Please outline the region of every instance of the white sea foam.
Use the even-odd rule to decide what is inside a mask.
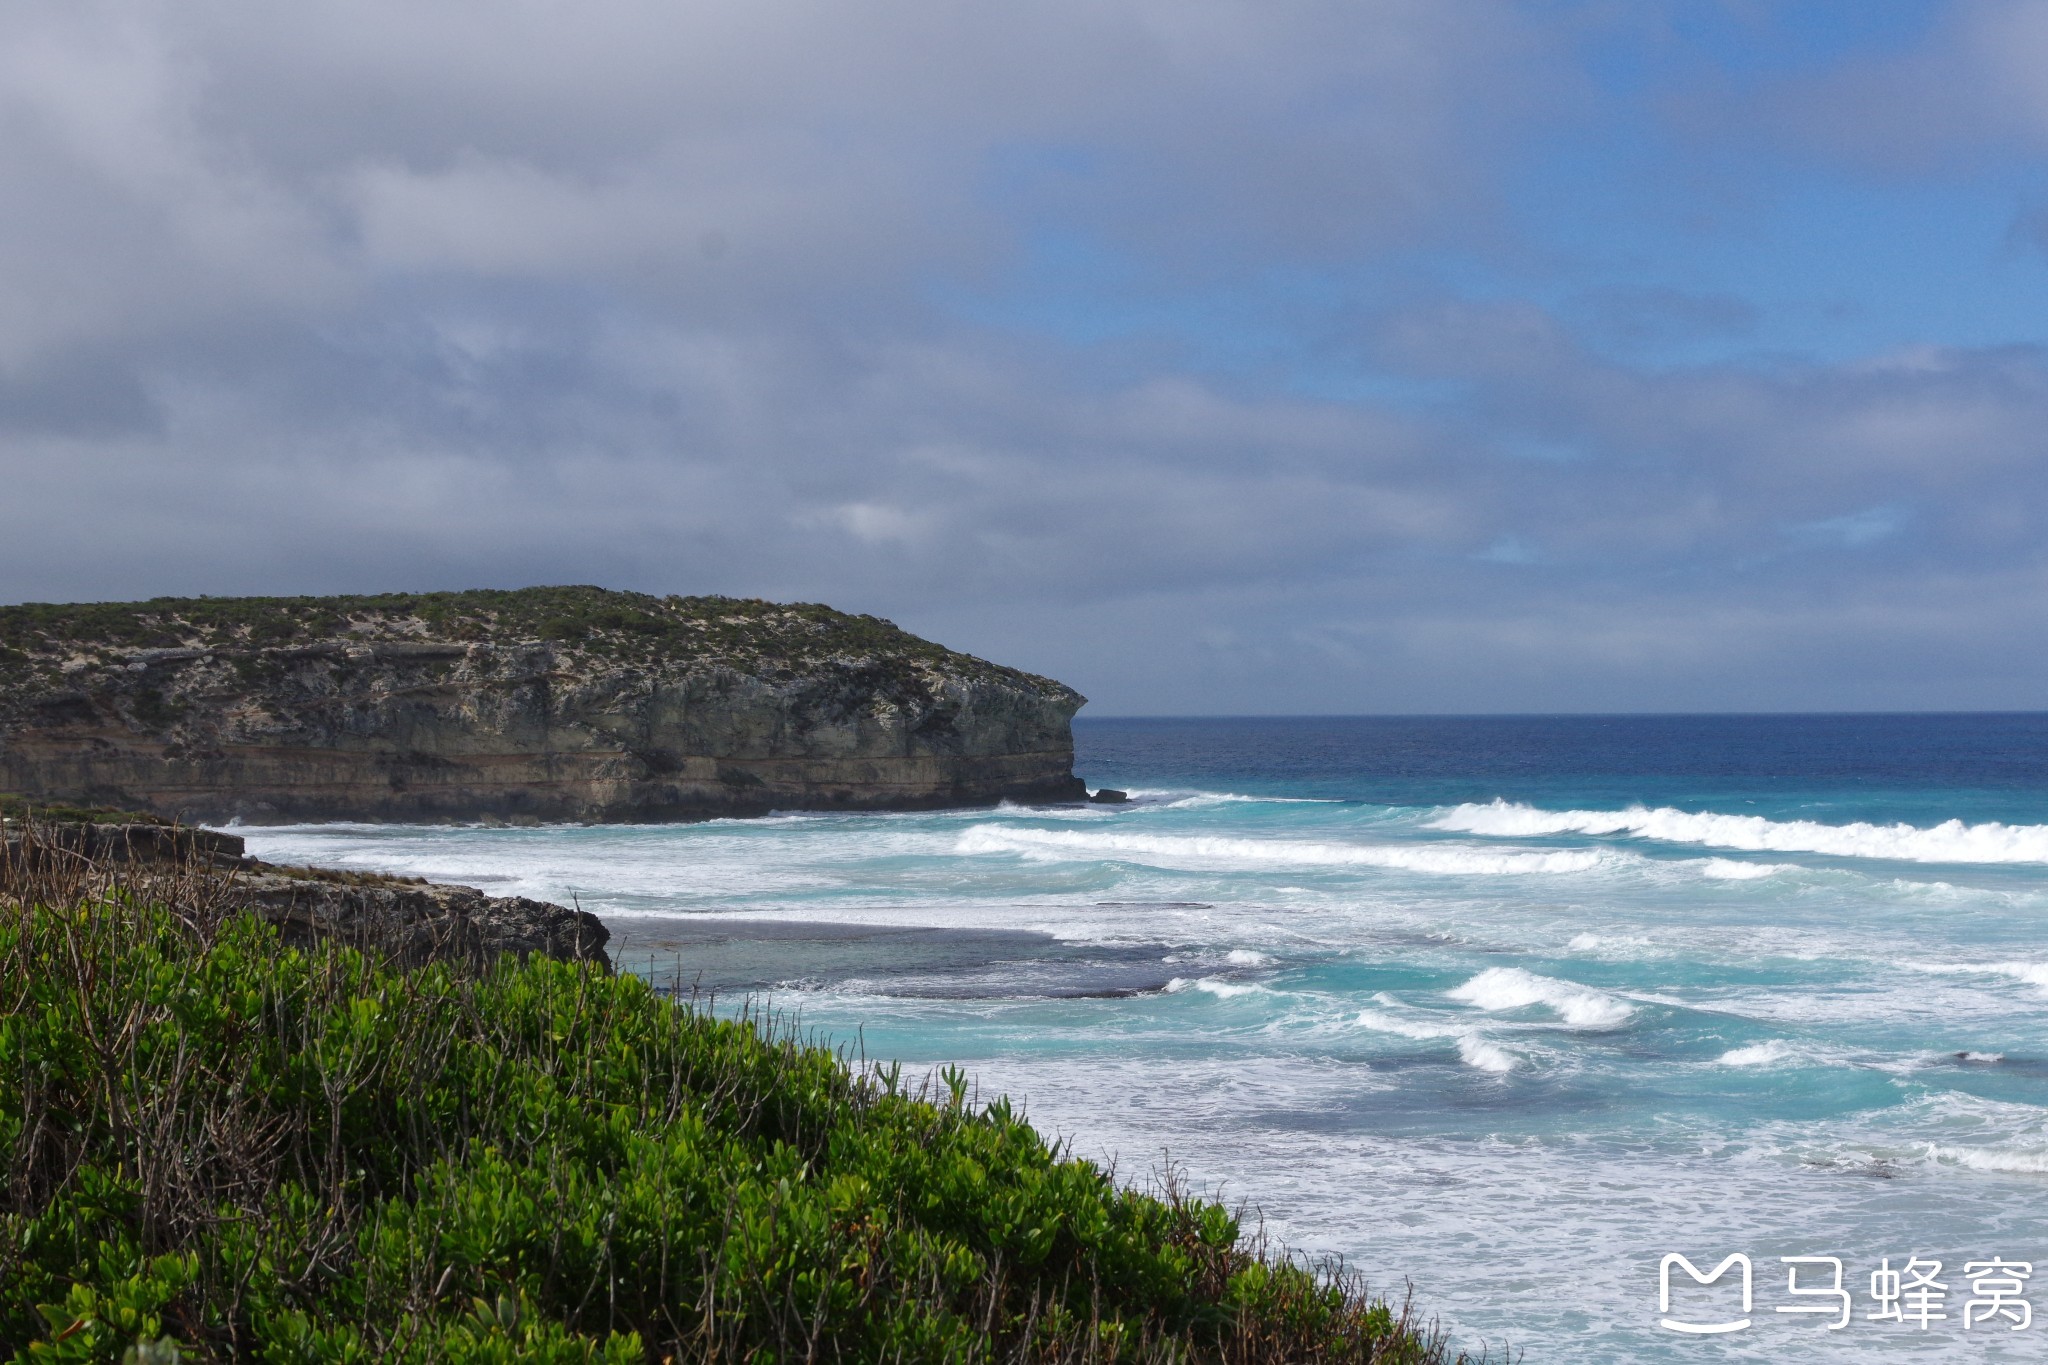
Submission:
[[[1788,1059],[1793,1055],[1792,1048],[1782,1040],[1772,1039],[1757,1044],[1731,1049],[1717,1058],[1720,1065],[1742,1067],[1769,1066]]]
[[[1447,993],[1451,998],[1490,1012],[1538,1006],[1553,1010],[1569,1027],[1593,1030],[1615,1028],[1627,1022],[1635,1013],[1633,1007],[1602,991],[1512,967],[1487,968]]]
[[[1462,1037],[1473,1031],[1469,1027],[1445,1023],[1441,1024],[1402,1016],[1383,1009],[1364,1009],[1357,1014],[1356,1023],[1361,1027],[1419,1041]],[[1395,1003],[1383,997],[1375,997],[1389,1004]]]
[[[1434,1022],[1405,1017],[1384,1009],[1366,1009],[1359,1012],[1355,1022],[1361,1027],[1417,1041],[1455,1040],[1460,1059],[1464,1064],[1492,1073],[1504,1073],[1517,1068],[1522,1059],[1484,1037],[1479,1030],[1466,1025]],[[1397,1006],[1397,1002],[1383,994],[1374,998],[1385,1004]]]
[[[1334,799],[1251,795],[1228,792],[1190,791],[1183,789],[1153,789],[1131,788],[1127,793],[1133,802],[1151,804],[1167,809],[1197,809],[1223,805],[1246,804],[1339,804]],[[1100,809],[1115,810],[1114,806]]]
[[[1566,945],[1567,951],[1589,953],[1643,948],[1650,947],[1652,942],[1649,938],[1633,935],[1603,935],[1591,933],[1581,933],[1574,936]]]
[[[1233,949],[1226,954],[1225,961],[1231,965],[1246,966],[1259,966],[1270,965],[1274,960],[1270,955],[1250,949]]]
[[[1466,1064],[1485,1071],[1496,1073],[1506,1073],[1518,1066],[1518,1059],[1501,1048],[1474,1035],[1468,1034],[1461,1037],[1458,1042],[1458,1050],[1461,1058]]]
[[[1114,819],[1116,806],[1096,804],[1034,807],[1028,804],[1005,799],[998,802],[994,808],[999,813],[1045,820],[1084,821],[1096,821]]]
[[[2048,992],[2048,963],[2008,962],[1972,964],[1942,963],[1909,963],[1913,969],[1931,974],[1954,975],[1986,975],[2003,977],[2037,987]]]
[[[1954,1146],[1930,1144],[1927,1154],[1931,1160],[1948,1162],[1981,1171],[2024,1174],[2048,1174],[2048,1148],[2033,1148]]]
[[[1547,810],[1497,799],[1486,804],[1464,804],[1442,812],[1426,824],[1431,829],[1520,838],[1569,834],[1633,836],[1665,842],[1708,845],[1748,851],[1805,852],[1834,856],[1936,863],[2048,863],[2048,825],[1965,824],[1955,819],[1929,828],[1861,823],[1831,825],[1807,820],[1777,821],[1757,816],[1632,807],[1622,810]]]
[[[1188,978],[1174,977],[1163,987],[1166,993],[1175,994],[1192,989],[1223,999],[1229,999],[1254,994],[1269,993],[1266,988],[1257,985],[1236,983],[1212,978]]]
[[[1714,880],[1746,881],[1766,878],[1784,873],[1803,870],[1796,864],[1755,863],[1716,857],[1686,864],[1702,876]]]
[[[1052,830],[984,823],[961,833],[954,850],[961,855],[1012,853],[1043,859],[1106,859],[1241,869],[1291,868],[1305,866],[1368,867],[1446,875],[1521,875],[1583,872],[1618,861],[1615,854],[1600,850],[1501,850],[1443,845],[1361,844],[1300,840],[1158,835],[1104,831]]]

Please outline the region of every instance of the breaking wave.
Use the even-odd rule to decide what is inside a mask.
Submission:
[[[1625,835],[1665,842],[1704,845],[1747,851],[1804,852],[1833,856],[1936,863],[2048,863],[2048,825],[1965,824],[1955,819],[1929,828],[1863,823],[1832,825],[1806,820],[1776,821],[1759,816],[1633,807],[1622,810],[1547,810],[1497,799],[1487,804],[1467,803],[1442,812],[1427,823],[1429,828],[1498,837],[1531,837],[1568,834]]]
[[[1342,804],[1334,799],[1262,795],[1179,789],[1130,788],[1127,793],[1133,802],[1153,804],[1165,809],[1193,809],[1241,804],[1319,805]]]
[[[1716,857],[1700,860],[1695,867],[1701,876],[1713,880],[1746,881],[1762,879],[1783,873],[1802,870],[1795,864],[1747,862]]]
[[[1459,1038],[1457,1046],[1461,1058],[1466,1064],[1485,1071],[1501,1074],[1511,1071],[1518,1065],[1518,1059],[1503,1049],[1474,1035],[1468,1034]]]
[[[1365,1009],[1358,1014],[1356,1022],[1360,1027],[1418,1041],[1454,1040],[1461,1062],[1476,1069],[1497,1074],[1504,1074],[1521,1065],[1521,1058],[1484,1038],[1476,1029],[1464,1025],[1431,1023],[1403,1018],[1387,1010]],[[1391,1005],[1396,1003],[1381,995],[1382,1002]]]
[[[1537,1006],[1551,1009],[1571,1028],[1594,1030],[1611,1029],[1627,1022],[1635,1013],[1634,1007],[1598,990],[1544,976],[1516,967],[1488,968],[1447,993],[1452,998],[1490,1012]]]
[[[2048,1149],[2021,1149],[2005,1147],[1981,1147],[1930,1145],[1928,1155],[1932,1159],[1988,1172],[2028,1174],[2048,1174]]]
[[[982,824],[962,832],[954,850],[962,855],[1012,853],[1035,857],[1114,859],[1242,868],[1281,868],[1306,866],[1369,867],[1438,874],[1515,875],[1582,872],[1616,862],[1614,853],[1601,850],[1547,850],[1515,851],[1447,846],[1378,845],[1278,839],[1269,840],[1203,836],[1171,836],[1085,830],[1051,830]]]
[[[1267,988],[1254,984],[1242,984],[1214,978],[1195,978],[1173,977],[1164,987],[1165,993],[1176,994],[1192,989],[1208,994],[1220,999],[1229,999],[1258,994],[1271,994]]]

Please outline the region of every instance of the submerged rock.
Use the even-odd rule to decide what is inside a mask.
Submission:
[[[47,800],[98,801],[194,822],[333,820],[666,820],[796,809],[900,809],[1084,798],[1087,790],[1072,772],[1071,718],[1085,699],[1063,684],[942,648],[878,619],[817,606],[553,588],[365,597],[154,600],[146,603],[0,607],[0,788]]]
[[[1109,788],[1102,788],[1091,794],[1088,798],[1090,802],[1104,804],[1116,804],[1127,803],[1130,799],[1128,792],[1119,789]]]

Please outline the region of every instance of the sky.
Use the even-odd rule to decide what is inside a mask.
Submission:
[[[2045,709],[2048,687],[2048,0],[902,0],[239,0],[0,0],[0,601],[422,590],[557,583],[828,602],[1075,685],[1099,714]]]

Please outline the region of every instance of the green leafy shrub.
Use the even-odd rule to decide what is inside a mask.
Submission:
[[[1440,1361],[1444,1348],[1341,1271],[1273,1255],[1226,1210],[1168,1185],[1143,1194],[1049,1145],[1004,1101],[973,1107],[963,1072],[911,1093],[896,1070],[863,1069],[751,1018],[714,1018],[634,978],[542,960],[397,972],[342,946],[288,949],[259,921],[101,885],[60,897],[0,881],[0,1133],[9,1178],[0,1193],[0,1352],[20,1362],[147,1360],[376,1361]]]

